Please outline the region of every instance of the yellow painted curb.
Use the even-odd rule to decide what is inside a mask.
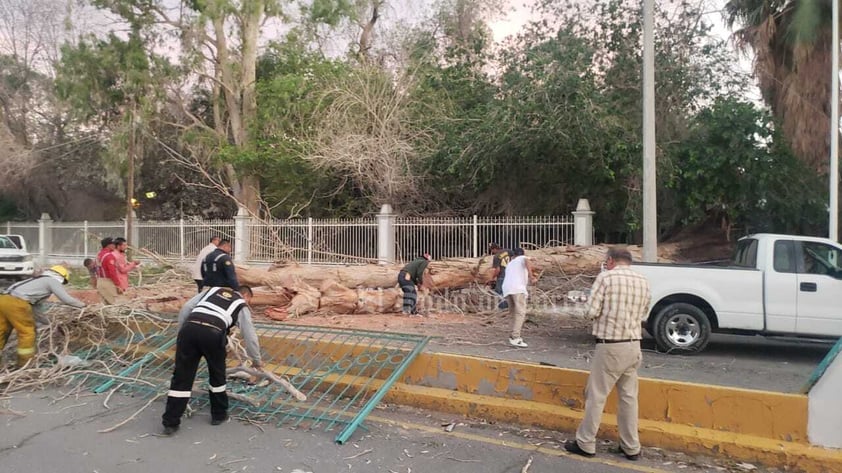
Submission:
[[[673,423],[718,431],[725,431],[790,442],[807,442],[807,397],[802,395],[759,391],[690,383],[640,378],[639,415],[641,419]],[[565,406],[574,409],[584,409],[584,388],[588,375],[587,371],[469,356],[428,352],[419,354],[403,374],[400,381],[406,384],[453,390],[465,393]],[[344,358],[357,356],[368,347],[353,347],[304,337],[300,339],[284,339],[282,343],[273,343],[272,337],[261,337],[261,345],[272,353],[273,359],[287,359],[302,351],[322,353],[337,362]],[[606,404],[606,414],[616,414],[616,393],[612,393]],[[381,369],[376,376],[385,380],[392,373],[391,369]]]
[[[793,442],[779,441],[748,435],[725,432],[655,421],[641,420],[639,426],[640,438],[643,445],[686,452],[725,456],[729,458],[812,473],[822,473],[832,471],[842,471],[842,451],[819,448]],[[393,386],[386,396],[387,401],[405,405],[453,413],[495,421],[538,426],[553,430],[574,431],[581,420],[582,412],[564,407],[520,400],[513,400],[399,383]],[[603,416],[600,437],[617,440],[616,416],[607,414]]]
[[[842,471],[842,451],[810,446],[806,440],[807,396],[759,391],[640,378],[640,438],[643,445],[694,453],[721,455],[734,459],[813,473]],[[385,400],[395,403],[499,421],[573,432],[580,422],[584,403],[583,393],[588,373],[584,371],[477,357],[438,353],[421,353],[386,395]],[[274,339],[261,334],[261,345],[277,360],[296,359],[296,351],[318,352],[335,361],[357,355],[361,348],[304,337],[300,339]],[[328,375],[330,382],[348,385],[350,390],[379,389],[392,370],[383,369],[376,374],[378,379],[358,378],[334,374]],[[612,393],[603,416],[600,437],[617,439],[615,397]],[[278,366],[276,372],[294,376],[299,368]]]
[[[641,419],[674,423],[715,430],[733,432],[793,442],[807,442],[807,397],[802,395],[760,391],[690,383],[641,378],[639,384],[639,415]],[[402,381],[411,384],[457,390],[461,392],[531,401],[580,409],[584,409],[584,389],[588,375],[587,371],[468,356],[428,352],[420,354],[404,374]],[[616,393],[612,393],[606,404],[606,414],[616,414]]]

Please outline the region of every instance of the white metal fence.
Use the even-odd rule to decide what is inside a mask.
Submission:
[[[134,221],[129,239],[134,247],[146,249],[172,261],[190,261],[215,234],[234,241],[235,260],[259,263],[290,260],[306,263],[345,263],[384,260],[383,252],[388,254],[388,260],[407,261],[424,252],[430,252],[436,258],[477,257],[485,253],[489,242],[496,242],[505,247],[536,247],[573,244],[580,234],[592,235],[591,219],[581,220],[580,216],[524,217],[404,218],[381,214],[376,218],[342,219],[298,219],[261,222],[248,218],[243,212],[231,220]],[[100,248],[99,241],[106,236],[126,236],[126,222],[53,222],[46,213],[37,223],[8,222],[4,224],[6,233],[23,235],[30,252],[39,256],[42,263],[58,259],[79,259],[95,255]],[[378,235],[388,235],[388,239],[394,241],[394,248],[385,252],[378,244]]]

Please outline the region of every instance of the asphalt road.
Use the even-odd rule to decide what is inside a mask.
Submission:
[[[115,394],[104,404],[106,396],[89,394],[64,397],[57,389],[15,395],[0,402],[0,470],[6,473],[177,472],[249,472],[324,473],[357,472],[539,473],[545,472],[599,473],[686,471],[726,471],[723,467],[681,457],[675,458],[658,451],[645,451],[643,461],[633,463],[604,450],[592,460],[568,455],[560,447],[564,434],[506,427],[502,425],[459,423],[449,434],[441,426],[444,415],[387,406],[377,410],[366,423],[368,430],[359,430],[345,446],[333,443],[336,432],[300,430],[233,420],[220,426],[210,426],[208,412],[199,412],[183,422],[181,430],[171,437],[158,436],[163,400],[156,401],[124,425],[109,433],[97,433],[123,421],[144,406],[145,400]]]

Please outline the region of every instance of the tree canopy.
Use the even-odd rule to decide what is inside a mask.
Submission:
[[[502,13],[503,2],[495,0],[431,0],[424,18],[398,18],[402,0],[317,0],[299,8],[283,0],[189,1],[177,9],[160,0],[92,0],[90,6],[114,14],[125,28],[108,32],[90,31],[63,44],[53,72],[39,72],[39,83],[52,83],[52,98],[39,97],[44,122],[57,124],[49,145],[76,155],[78,139],[95,141],[95,159],[106,165],[125,143],[127,110],[136,108],[142,164],[137,185],[164,196],[139,208],[140,217],[170,218],[194,211],[204,216],[229,216],[239,204],[257,215],[346,217],[370,214],[387,202],[405,215],[566,214],[584,196],[596,211],[599,239],[634,242],[639,238],[641,211],[641,17],[638,5],[620,0],[540,0],[533,21],[502,43],[493,43],[489,21]],[[713,221],[728,234],[750,230],[818,232],[825,224],[824,193],[815,167],[800,154],[805,142],[792,132],[785,101],[771,103],[770,110],[746,101],[747,78],[733,72],[736,56],[724,39],[713,35],[704,6],[684,2],[656,11],[656,49],[659,230],[662,238],[695,223]],[[33,67],[10,56],[0,56],[0,105],[27,91],[18,86]],[[763,7],[734,0],[728,5],[733,19],[743,22],[742,37],[752,41],[763,20],[751,16]],[[34,130],[18,129],[7,111],[6,127],[32,144]],[[807,9],[787,20],[797,23],[817,18]],[[125,169],[119,167],[111,190],[119,194]],[[48,162],[55,154],[45,150],[36,158]],[[31,197],[7,192],[6,198],[24,200]],[[214,202],[200,212],[198,202]]]

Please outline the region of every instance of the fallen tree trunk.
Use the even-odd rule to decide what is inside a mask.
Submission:
[[[400,311],[403,293],[397,287],[397,274],[403,265],[314,266],[310,265],[288,264],[275,266],[267,270],[237,265],[237,275],[240,283],[251,286],[271,288],[272,292],[262,294],[260,300],[275,307],[265,312],[267,316],[280,320],[293,316],[320,311],[336,313],[387,313]],[[603,245],[585,247],[564,246],[527,251],[538,277],[570,277],[584,274],[593,275],[598,273],[606,255],[608,247]],[[492,256],[485,256],[480,258],[469,258],[432,261],[429,266],[431,291],[439,291],[463,289],[472,285],[486,285],[492,278]],[[668,247],[661,247],[662,255],[670,258],[672,249]],[[419,297],[419,307],[424,307],[425,299],[423,292]],[[639,259],[639,248],[631,247],[632,253]]]

